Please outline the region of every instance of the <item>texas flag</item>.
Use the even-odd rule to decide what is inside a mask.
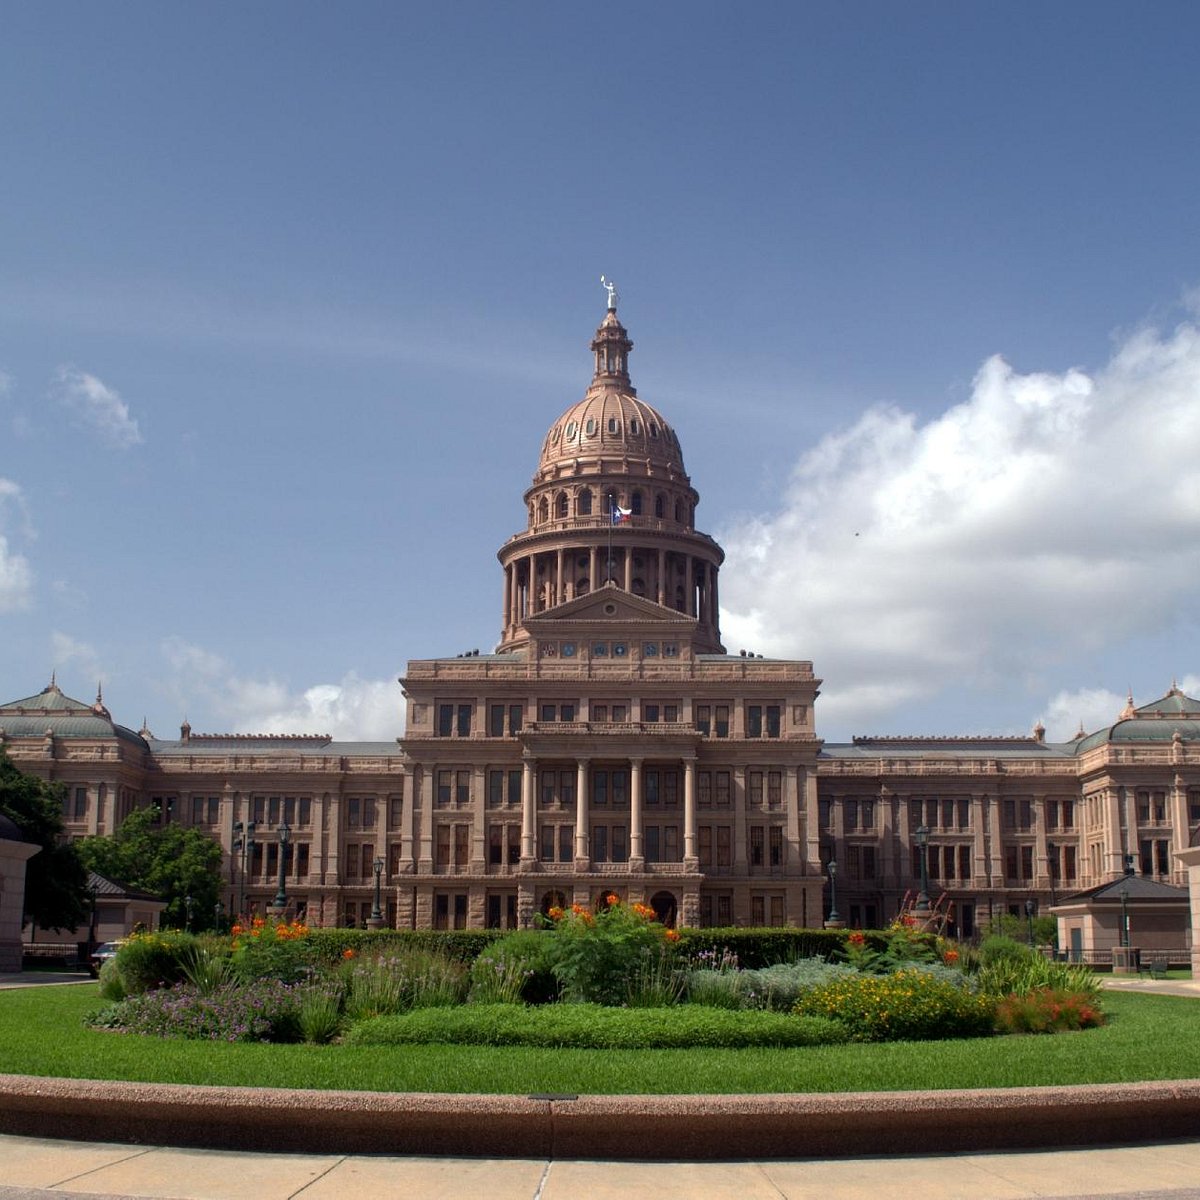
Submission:
[[[614,503],[611,515],[611,520],[613,525],[619,525],[629,522],[633,514],[631,509],[624,509]]]

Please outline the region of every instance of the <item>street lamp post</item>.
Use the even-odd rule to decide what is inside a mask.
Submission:
[[[376,857],[373,862],[374,885],[373,902],[372,910],[367,922],[368,929],[379,930],[383,924],[383,917],[381,907],[381,879],[385,861],[380,857]]]
[[[830,895],[831,899],[829,916],[826,924],[830,926],[841,925],[841,919],[837,909],[836,888],[837,865],[835,860],[831,858],[827,865],[830,887]]]
[[[1127,885],[1120,890],[1121,906],[1121,926],[1120,943],[1123,948],[1128,948],[1130,944],[1130,936],[1128,906],[1129,890]]]
[[[922,916],[928,916],[930,909],[930,899],[928,893],[928,860],[929,828],[923,824],[916,829],[914,836],[914,840],[920,851],[921,886],[916,900],[915,911]]]
[[[290,835],[290,828],[285,820],[278,829],[279,854],[278,886],[273,905],[281,914],[287,907],[286,879],[286,858]]]
[[[1035,902],[1031,899],[1026,899],[1024,903],[1024,910],[1026,915],[1028,928],[1028,938],[1031,949],[1034,944],[1034,940],[1033,917],[1035,908]]]
[[[214,906],[214,931],[220,934],[222,926],[222,922],[223,904],[221,900],[217,899]]]
[[[186,919],[185,928],[188,932],[192,932],[194,901],[190,893],[185,895],[184,899]]]

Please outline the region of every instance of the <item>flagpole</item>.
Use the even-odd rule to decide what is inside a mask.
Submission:
[[[609,497],[610,504],[608,528],[608,546],[606,564],[607,584],[612,582],[613,558],[612,553],[612,533],[615,522],[616,509],[614,493],[610,492]]]

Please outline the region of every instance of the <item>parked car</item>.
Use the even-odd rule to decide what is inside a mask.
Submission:
[[[120,948],[124,943],[119,940],[99,944],[92,952],[89,957],[89,971],[93,977],[97,977],[104,962],[116,956]]]

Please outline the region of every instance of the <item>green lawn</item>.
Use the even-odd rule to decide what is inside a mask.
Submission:
[[[1107,992],[1102,999],[1111,1024],[1099,1030],[1060,1035],[794,1049],[600,1051],[430,1046],[371,1047],[220,1044],[152,1039],[86,1030],[81,1017],[100,1004],[94,984],[69,987],[35,987],[0,992],[0,1073],[207,1084],[397,1091],[524,1093],[712,1093],[930,1089],[1087,1083],[1200,1077],[1199,1003],[1191,998]]]

